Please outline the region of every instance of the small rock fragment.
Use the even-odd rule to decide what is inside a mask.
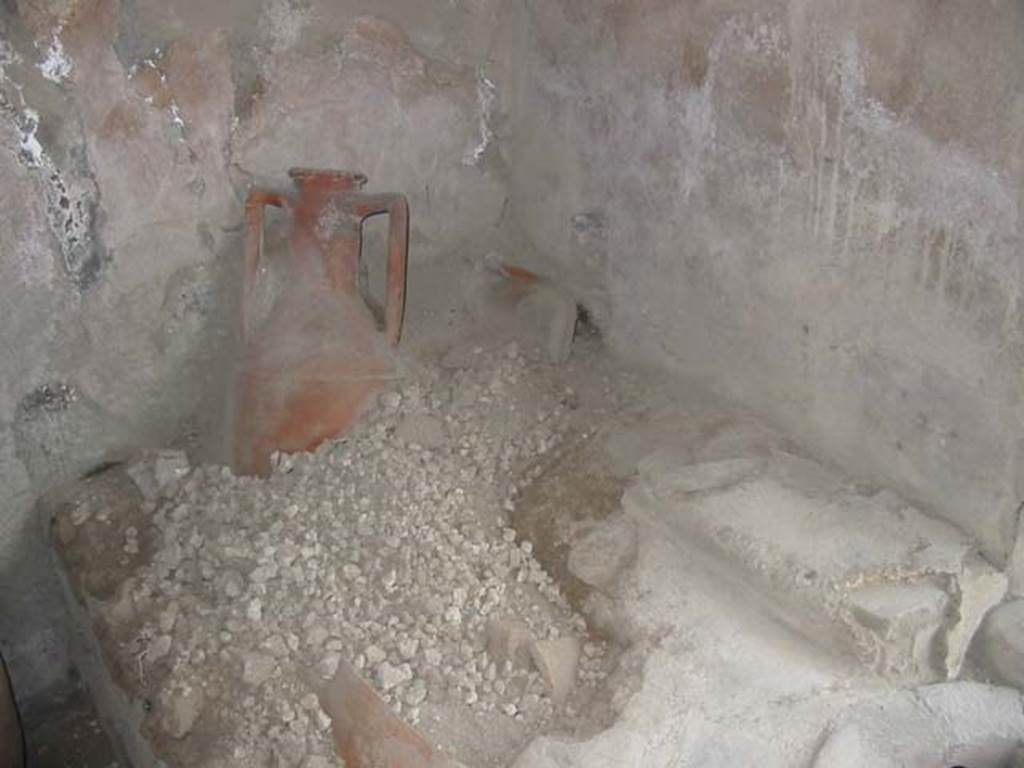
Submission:
[[[396,431],[396,437],[406,443],[414,443],[426,448],[436,448],[442,446],[446,440],[444,429],[442,422],[429,414],[410,414],[404,418]]]
[[[894,676],[907,673],[921,677],[935,677],[945,673],[944,669],[933,669],[935,659],[933,651],[935,639],[947,614],[948,594],[938,586],[927,583],[915,584],[881,584],[853,590],[849,598],[852,616],[875,636],[878,673]]]
[[[258,597],[249,602],[246,612],[246,615],[249,620],[254,623],[259,623],[262,619],[262,601]]]
[[[277,663],[272,657],[258,653],[247,653],[243,659],[243,682],[251,686],[259,686],[271,677],[272,677],[276,669]]]
[[[421,680],[417,679],[412,682],[407,691],[403,699],[405,703],[410,706],[418,706],[426,700],[427,696],[427,689],[425,683]]]
[[[151,455],[144,456],[125,467],[125,472],[134,482],[145,499],[149,501],[155,500],[173,489],[174,485],[188,473],[190,468],[187,456],[183,450],[166,449]]]
[[[554,702],[560,705],[566,701],[575,684],[577,665],[580,653],[580,645],[578,640],[570,637],[551,640],[532,641],[529,646],[530,655],[535,667],[545,681]]]
[[[540,354],[542,359],[552,363],[563,363],[569,358],[576,327],[577,311],[575,299],[564,289],[554,283],[545,280],[532,284],[531,288],[514,309],[513,322],[517,337],[527,353]]]
[[[153,475],[159,490],[164,491],[189,473],[190,465],[186,454],[183,450],[166,449],[158,452],[153,462]]]
[[[529,665],[530,655],[529,645],[532,639],[528,626],[522,622],[510,619],[495,620],[488,624],[486,632],[487,638],[487,652],[490,657],[498,666],[503,668],[507,665],[518,668],[524,668]]]
[[[980,634],[980,654],[985,665],[1002,681],[1024,690],[1024,598],[1003,604],[992,611],[986,619]]]
[[[284,658],[288,656],[288,649],[285,639],[280,635],[273,635],[264,642],[262,647],[268,651],[273,656],[277,658]]]
[[[202,691],[195,687],[187,686],[180,689],[173,689],[161,697],[160,707],[161,713],[161,724],[163,728],[172,738],[182,739],[191,731],[203,708],[204,698]]]
[[[416,656],[419,646],[419,641],[414,637],[406,637],[399,641],[398,646],[399,653],[404,660],[411,660]]]
[[[327,629],[320,625],[315,625],[307,631],[306,638],[307,644],[315,648],[318,648],[324,645],[327,640],[329,633]]]
[[[446,621],[452,624],[462,624],[462,614],[459,608],[453,605],[448,608],[444,613],[444,617]]]
[[[172,644],[172,638],[168,635],[161,635],[156,638],[150,643],[147,656],[147,660],[152,661],[156,661],[166,656],[170,651]]]
[[[380,664],[377,669],[377,680],[382,690],[388,691],[411,680],[413,676],[412,670],[408,664],[403,664],[399,666],[395,666],[385,661]]]
[[[382,393],[379,397],[380,404],[384,409],[393,411],[401,405],[402,397],[399,393],[392,391],[388,391]]]
[[[341,660],[340,654],[334,653],[330,653],[322,659],[318,666],[318,671],[322,679],[329,680],[336,676]]]
[[[635,558],[637,546],[635,524],[624,517],[619,516],[603,521],[572,544],[568,558],[568,567],[571,573],[588,585],[600,589],[609,587],[616,579],[621,572],[630,566]]]
[[[970,644],[988,612],[1002,601],[1008,588],[1008,580],[1006,575],[996,570],[980,557],[976,555],[965,560],[962,571],[957,578],[957,585],[960,595],[960,603],[958,608],[959,620],[949,631],[946,638],[946,674],[951,680],[959,675]]]
[[[239,597],[244,593],[245,587],[245,582],[241,575],[235,571],[229,570],[223,574],[221,581],[224,594],[231,599],[235,599]]]
[[[165,610],[160,613],[159,619],[158,623],[161,631],[165,633],[171,632],[174,627],[178,614],[178,604],[171,602]]]
[[[386,659],[386,653],[379,647],[375,645],[371,645],[366,648],[364,653],[367,663],[372,666],[376,666]]]

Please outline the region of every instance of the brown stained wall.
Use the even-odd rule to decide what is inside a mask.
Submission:
[[[1016,511],[1024,494],[1021,454],[1024,335],[1021,217],[1024,177],[1024,3],[927,0],[893,3],[882,0],[607,0],[592,2],[526,0],[509,26],[503,100],[513,117],[505,150],[512,173],[513,209],[538,246],[547,249],[622,350],[663,363],[746,402],[868,480],[894,485],[924,506],[975,533],[994,562],[1005,563],[1016,533]]]

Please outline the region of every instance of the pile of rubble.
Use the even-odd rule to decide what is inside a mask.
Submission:
[[[472,351],[465,367],[423,369],[380,397],[378,406],[350,436],[312,454],[276,457],[274,472],[267,480],[237,477],[225,468],[198,468],[184,474],[170,498],[151,502],[156,548],[152,558],[123,591],[121,602],[149,607],[138,641],[138,674],[166,670],[156,701],[159,728],[176,740],[186,739],[210,715],[219,719],[220,742],[211,749],[219,765],[255,765],[273,755],[280,765],[333,765],[330,724],[313,691],[345,661],[359,671],[401,717],[458,757],[487,755],[487,745],[458,743],[466,717],[485,715],[489,731],[474,738],[520,747],[539,732],[569,725],[608,673],[614,659],[604,644],[586,638],[586,626],[535,559],[530,543],[506,525],[517,487],[541,471],[567,435],[575,406],[575,393],[538,374],[512,344],[499,352]],[[138,553],[138,531],[124,530],[124,553]],[[497,765],[512,755],[491,755]]]
[[[219,467],[192,468],[171,453],[85,479],[73,502],[56,515],[56,542],[77,595],[86,594],[89,613],[84,619],[106,654],[104,670],[141,710],[141,741],[169,766],[325,768],[338,765],[325,682],[358,673],[394,712],[449,757],[472,768],[640,765],[1010,765],[1024,733],[1020,692],[968,680],[979,672],[965,653],[982,617],[1006,591],[1005,577],[979,558],[972,540],[890,494],[864,487],[799,453],[790,442],[748,415],[702,401],[629,410],[631,401],[657,402],[658,394],[583,354],[557,367],[528,359],[513,345],[487,351],[464,346],[395,383],[348,437],[307,455],[277,456],[271,478],[243,478]],[[993,609],[974,648],[1002,680],[1018,682],[1020,603]]]

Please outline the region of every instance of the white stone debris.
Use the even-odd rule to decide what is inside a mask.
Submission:
[[[503,669],[515,666],[524,667],[529,663],[529,644],[532,638],[529,627],[520,621],[510,620],[498,620],[490,623],[487,628],[487,653],[497,666]]]
[[[46,153],[37,137],[40,116],[36,110],[26,107],[22,112],[20,123],[21,130],[20,149],[23,158],[29,167],[36,168],[43,166],[46,161]]]
[[[152,501],[174,491],[176,483],[190,471],[190,465],[185,451],[169,449],[144,455],[127,466],[125,470],[138,487],[146,500]]]
[[[166,690],[161,699],[162,724],[165,730],[175,739],[182,739],[192,730],[203,709],[204,703],[204,695],[200,688],[188,684],[175,688]]]
[[[243,660],[243,680],[247,685],[258,686],[267,681],[274,674],[276,667],[276,663],[274,659],[268,656],[256,653],[248,653]]]
[[[496,137],[491,124],[497,99],[497,86],[482,70],[477,73],[477,94],[479,106],[479,143],[463,157],[463,165],[472,166],[479,164]]]
[[[576,638],[571,637],[549,640],[535,641],[530,644],[529,651],[534,664],[541,674],[554,701],[560,704],[567,700],[576,682],[577,667],[580,657],[580,644]]]
[[[583,534],[573,544],[569,553],[568,564],[569,570],[584,583],[599,589],[609,587],[616,579],[633,561],[636,556],[636,534],[634,522],[620,516],[603,521]]]
[[[220,467],[188,468],[182,457],[159,455],[139,472],[152,503],[156,551],[134,586],[134,604],[153,606],[146,634],[169,673],[164,689],[221,691],[216,714],[234,756],[255,765],[300,733],[302,737],[287,765],[314,765],[332,749],[329,724],[315,697],[316,678],[331,679],[342,660],[351,664],[402,717],[425,728],[456,706],[470,715],[502,719],[536,734],[552,723],[574,683],[581,696],[601,685],[611,664],[602,644],[581,636],[585,625],[535,558],[531,543],[518,540],[503,507],[528,469],[552,458],[568,430],[570,414],[562,385],[545,390],[529,372],[526,358],[497,351],[477,353],[471,367],[444,370],[426,367],[379,397],[378,404],[349,435],[310,454],[275,457],[274,473],[266,480],[238,477]],[[178,705],[167,727],[178,735],[190,731],[189,708]],[[580,654],[584,639],[593,653]]]
[[[43,77],[55,83],[59,84],[69,77],[73,68],[72,62],[66,53],[60,39],[59,30],[53,34],[45,52],[45,58],[39,63],[38,67]]]

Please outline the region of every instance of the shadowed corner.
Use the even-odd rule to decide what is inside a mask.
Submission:
[[[0,655],[0,768],[21,768],[24,764],[24,736],[21,725],[20,718],[9,681],[5,662]]]

